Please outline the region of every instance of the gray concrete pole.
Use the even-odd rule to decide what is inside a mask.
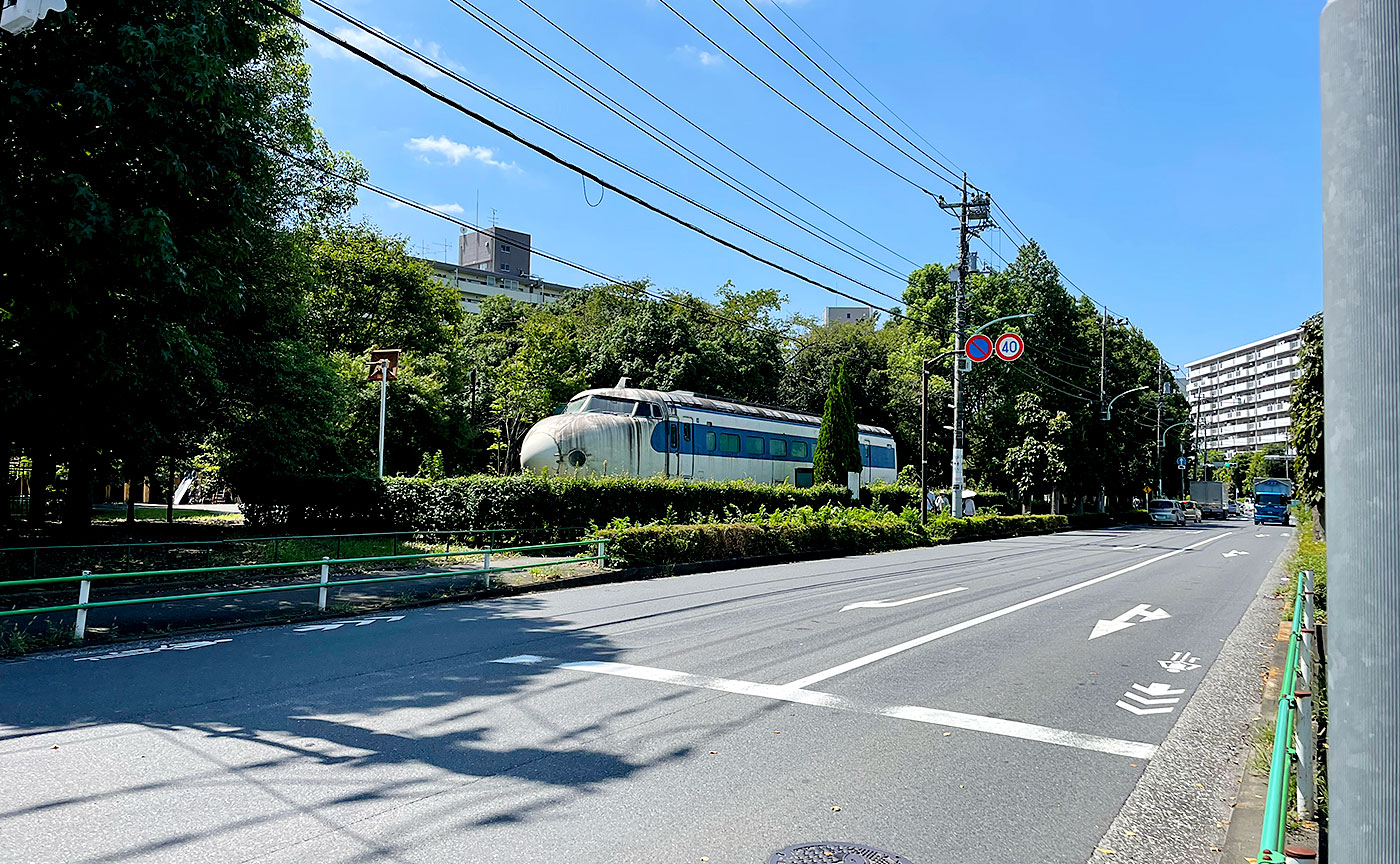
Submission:
[[[1400,4],[1393,0],[1332,0],[1321,13],[1320,34],[1325,343],[1325,458],[1327,466],[1329,605],[1328,653],[1330,858],[1342,862],[1400,862],[1400,530],[1396,526],[1395,485],[1400,475]]]

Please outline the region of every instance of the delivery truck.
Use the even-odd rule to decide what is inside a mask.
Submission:
[[[1198,504],[1204,518],[1227,519],[1229,515],[1228,506],[1230,498],[1230,488],[1226,483],[1219,481],[1192,481],[1190,485],[1190,499]]]

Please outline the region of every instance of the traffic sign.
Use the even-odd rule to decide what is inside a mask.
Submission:
[[[983,362],[991,357],[993,350],[992,340],[988,336],[981,334],[977,334],[968,339],[965,349],[968,358],[974,362]]]
[[[1178,457],[1177,462],[1177,468],[1183,468],[1187,467],[1188,462],[1187,458],[1183,456],[1184,457]]]
[[[1018,334],[1007,333],[997,338],[995,349],[997,354],[1002,360],[1010,362],[1016,360],[1022,355],[1024,348],[1024,342]]]

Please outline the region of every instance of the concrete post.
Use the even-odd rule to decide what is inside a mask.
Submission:
[[[1330,0],[1320,16],[1321,115],[1325,341],[1325,454],[1328,482],[1329,619],[1342,624],[1328,634],[1330,858],[1345,862],[1400,863],[1400,688],[1394,685],[1400,664],[1400,579],[1400,536],[1388,506],[1400,468],[1400,4],[1392,0]]]
[[[329,580],[329,557],[323,557],[320,569],[320,576],[319,581],[321,586],[318,590],[318,610],[325,611],[328,601],[328,589],[326,586]]]
[[[80,641],[84,639],[88,612],[86,608],[80,608],[76,610],[75,621],[74,638]],[[81,572],[84,578],[80,582],[78,605],[89,603],[91,582],[86,577],[90,576],[90,571],[85,570]]]

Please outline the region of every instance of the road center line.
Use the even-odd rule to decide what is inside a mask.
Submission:
[[[635,679],[765,698],[850,712],[881,716],[1026,740],[1149,761],[1159,749],[1156,745],[1099,736],[997,718],[908,705],[888,707],[873,706],[832,694],[784,686],[698,675],[653,667],[602,661],[558,663],[555,668]],[[526,662],[523,658],[506,658],[496,662],[517,663]]]
[[[917,647],[1030,607],[1100,583],[1175,556],[1231,535],[1231,530],[1106,574],[1038,596],[887,648],[790,682],[787,687],[805,689],[811,685]]]
[[[839,611],[844,612],[855,609],[866,608],[882,609],[893,608],[962,591],[968,590],[964,585],[920,596],[898,600],[863,601],[849,604]]]

